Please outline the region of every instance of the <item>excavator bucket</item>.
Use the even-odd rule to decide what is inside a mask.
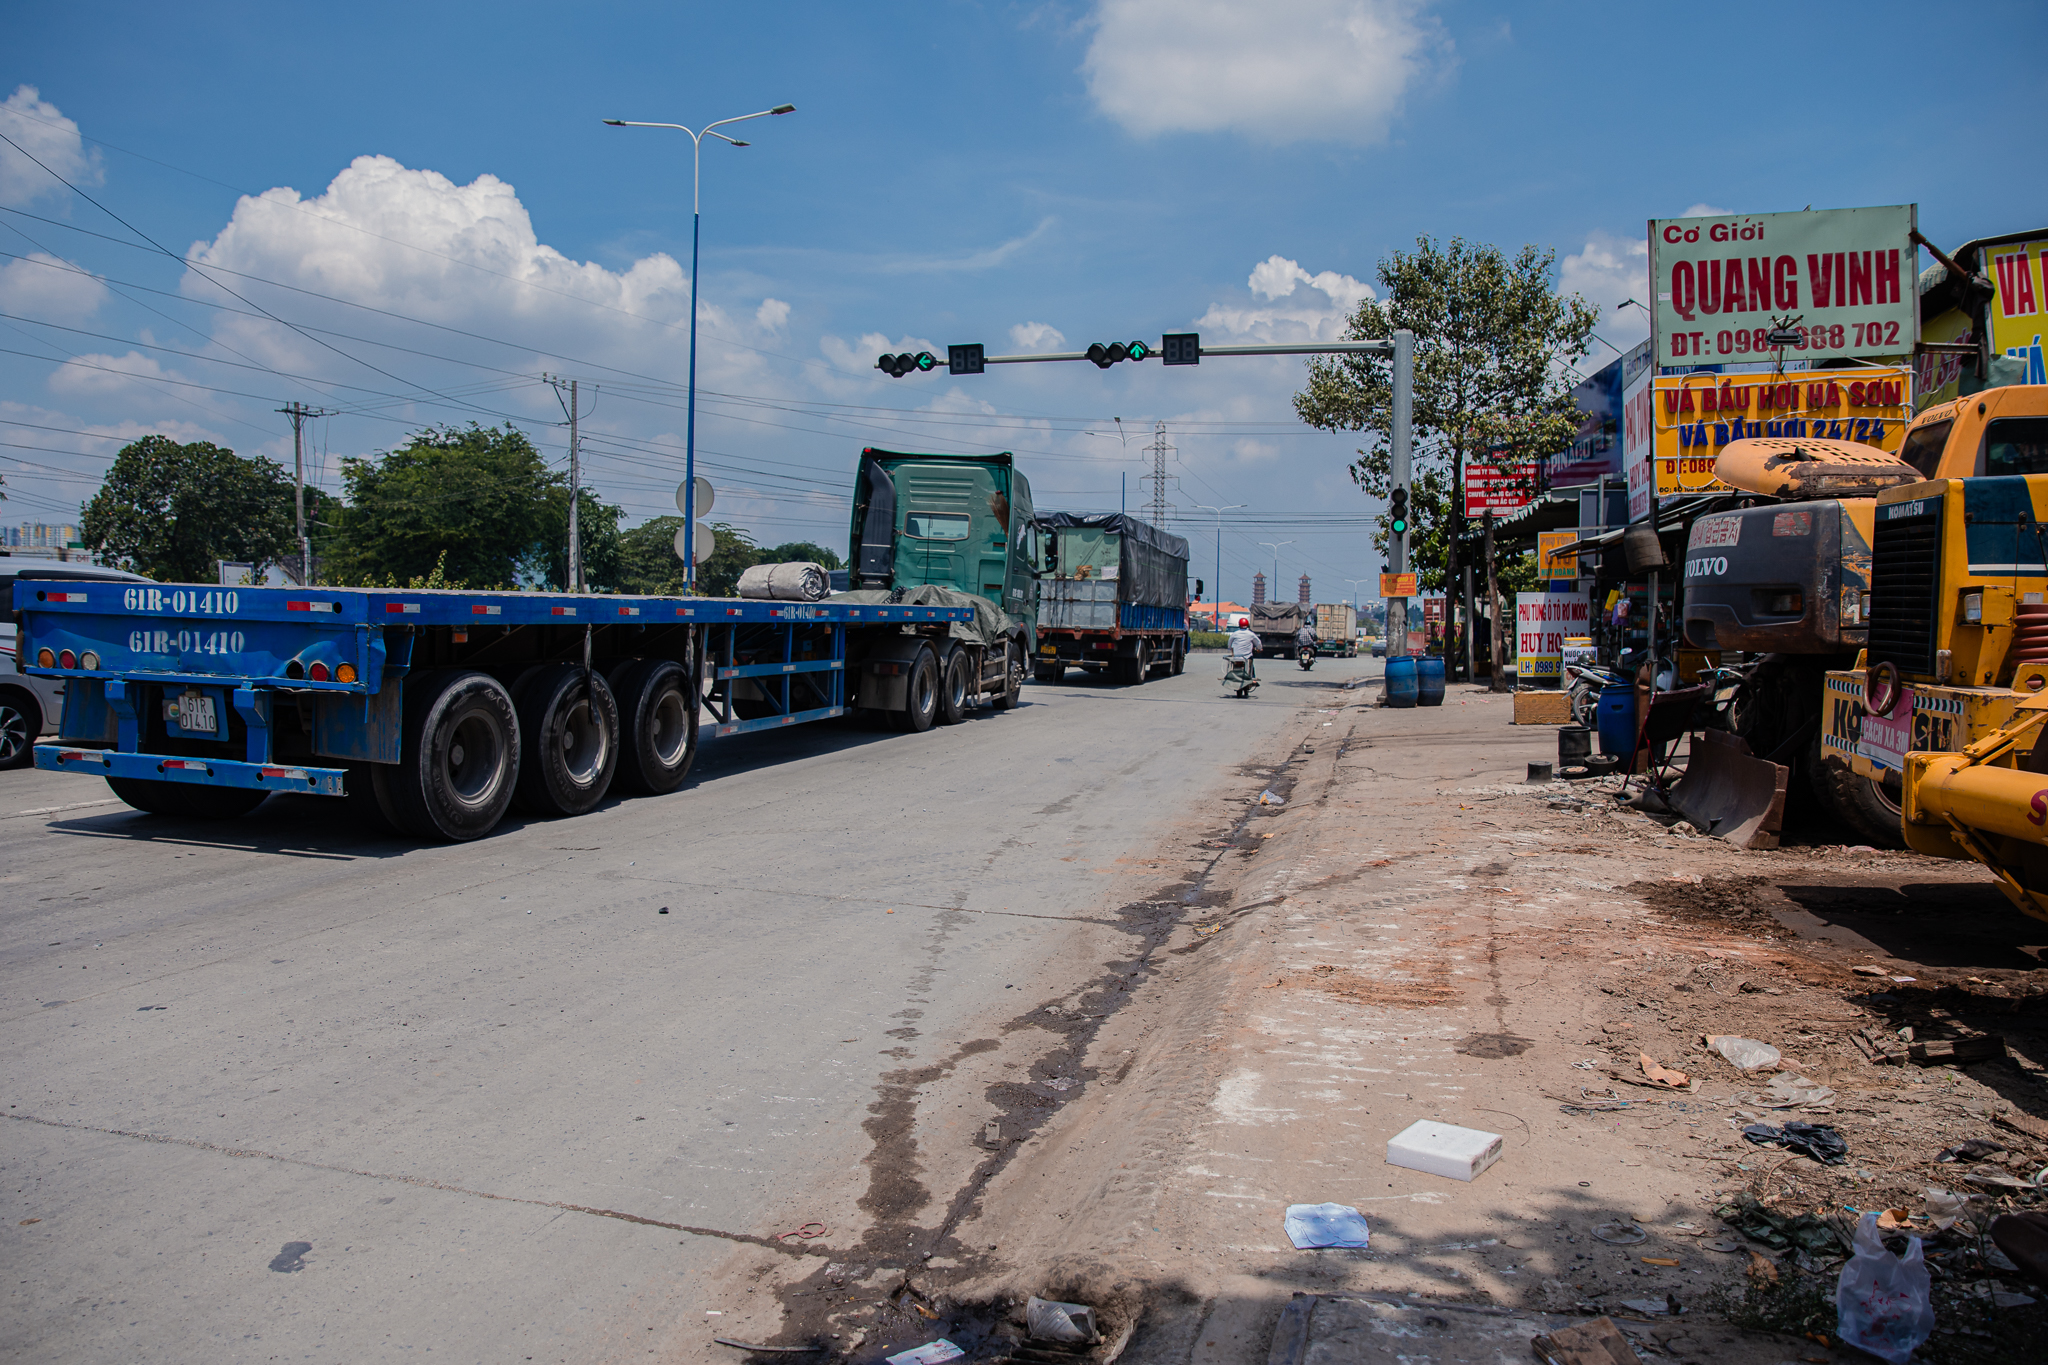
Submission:
[[[1718,731],[1697,733],[1684,774],[1672,788],[1669,804],[1676,812],[1699,829],[1745,849],[1769,849],[1778,847],[1789,772],[1786,766],[1755,757],[1741,739]]]

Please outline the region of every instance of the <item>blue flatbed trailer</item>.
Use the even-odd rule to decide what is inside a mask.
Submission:
[[[469,839],[490,832],[513,803],[542,817],[583,814],[615,786],[655,794],[681,786],[704,730],[718,738],[872,711],[913,732],[953,721],[979,696],[1004,710],[1018,701],[1025,651],[1017,642],[978,643],[968,629],[974,607],[438,590],[228,587],[17,579],[13,597],[24,669],[66,681],[59,742],[35,747],[37,768],[104,777],[122,799],[152,814],[238,816],[278,791],[346,798],[372,823],[424,839]]]

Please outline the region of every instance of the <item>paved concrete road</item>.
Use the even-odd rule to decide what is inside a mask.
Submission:
[[[644,1355],[645,1331],[699,1305],[690,1289],[734,1242],[769,1237],[794,1188],[849,1184],[871,1144],[862,1127],[881,1074],[1017,1013],[1018,989],[1061,963],[1115,952],[1115,876],[1331,681],[1380,671],[1377,660],[1321,661],[1312,676],[1268,660],[1264,690],[1243,703],[1220,694],[1211,657],[1196,656],[1186,676],[1121,690],[1086,681],[1026,688],[1024,707],[918,737],[823,726],[708,745],[688,788],[668,798],[619,802],[580,820],[524,823],[465,847],[415,847],[363,835],[319,798],[282,798],[226,826],[141,817],[83,778],[0,773],[0,1024],[5,1037],[6,1282],[0,1356],[44,1361],[448,1358],[494,1362]]]

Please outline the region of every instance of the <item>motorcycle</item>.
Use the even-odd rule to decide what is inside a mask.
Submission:
[[[1315,648],[1311,645],[1304,644],[1297,647],[1297,657],[1299,665],[1304,672],[1312,669],[1316,654]]]
[[[1239,660],[1233,659],[1228,661],[1228,667],[1220,680],[1225,689],[1236,688],[1235,695],[1240,699],[1247,697],[1260,685],[1253,670],[1253,662],[1249,659]]]

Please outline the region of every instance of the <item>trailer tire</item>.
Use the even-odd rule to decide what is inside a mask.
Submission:
[[[1013,709],[1021,703],[1023,684],[1023,648],[1017,640],[1006,640],[1003,647],[1004,688],[991,697],[991,708],[998,711]]]
[[[521,755],[521,737],[512,696],[496,678],[474,670],[452,669],[407,677],[400,762],[391,766],[380,765],[372,778],[401,832],[416,838],[458,842],[483,837],[498,825],[512,801]]]
[[[1173,655],[1170,667],[1170,676],[1179,676],[1184,674],[1186,659],[1186,647],[1184,642],[1176,640],[1173,646]]]
[[[344,804],[348,811],[367,832],[382,835],[394,835],[402,832],[388,787],[381,782],[382,774],[393,771],[392,765],[370,763],[350,760],[340,762],[345,774]]]
[[[271,794],[263,789],[206,786],[164,780],[111,777],[105,779],[114,795],[139,811],[163,817],[215,820],[238,818],[251,812]]]
[[[972,662],[967,650],[956,648],[948,652],[942,664],[936,719],[938,724],[951,725],[959,723],[966,714],[972,683]]]
[[[937,662],[929,646],[917,649],[907,671],[904,708],[892,713],[896,729],[912,733],[922,733],[933,727],[939,707],[940,680]]]
[[[23,689],[0,687],[0,771],[30,766],[33,762],[33,750],[41,732],[43,719],[40,706],[34,696]]]
[[[529,680],[518,700],[517,713],[522,741],[515,798],[521,809],[543,817],[577,816],[594,808],[608,792],[618,765],[620,742],[619,712],[613,693],[600,672],[590,671],[587,690],[582,666],[564,663],[549,666]]]
[[[1826,756],[1817,736],[1807,751],[1812,786],[1839,822],[1865,841],[1879,848],[1903,847],[1902,812],[1880,783],[1857,774],[1846,762]]]
[[[667,794],[682,784],[694,760],[699,738],[700,708],[688,674],[682,666],[670,660],[646,659],[637,661],[620,672],[614,686],[620,717],[621,736],[615,781],[630,790],[649,795]]]

